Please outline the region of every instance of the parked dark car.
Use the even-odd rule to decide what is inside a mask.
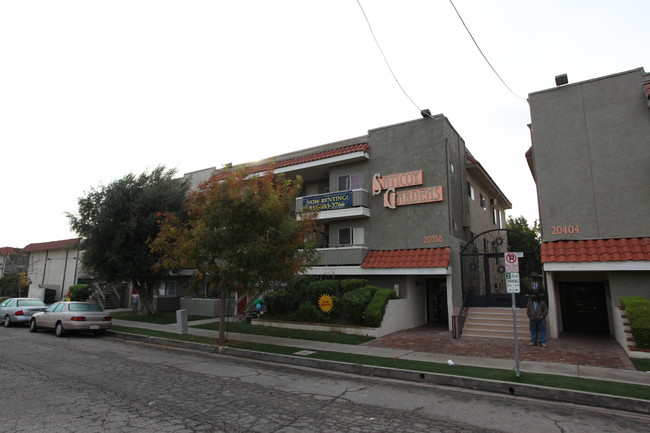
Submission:
[[[9,327],[15,324],[25,324],[29,322],[34,313],[44,311],[47,309],[47,305],[39,299],[31,298],[10,298],[0,303],[0,317],[5,327]]]
[[[53,329],[57,337],[63,336],[65,332],[72,331],[90,331],[96,334],[101,334],[112,325],[112,318],[110,313],[103,311],[100,305],[93,302],[60,301],[53,304],[45,311],[34,314],[31,318],[30,323],[30,331],[35,332],[41,329]]]

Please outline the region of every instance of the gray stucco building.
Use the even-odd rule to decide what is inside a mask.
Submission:
[[[394,288],[399,296],[398,302],[391,302],[391,317],[398,322],[392,329],[405,329],[427,323],[440,323],[451,327],[451,316],[460,309],[462,302],[460,249],[477,234],[505,226],[505,210],[511,208],[511,204],[480,164],[467,150],[464,141],[443,114],[370,130],[367,135],[277,156],[243,166],[251,173],[264,171],[270,167],[291,177],[300,175],[304,180],[303,194],[296,202],[296,208],[320,205],[319,220],[325,227],[319,265],[310,269],[307,273],[325,278],[365,278],[378,287]],[[213,168],[185,174],[194,186],[208,179],[216,170]]]
[[[542,234],[542,257],[549,298],[551,335],[556,338],[560,332],[593,332],[614,334],[622,345],[626,346],[618,309],[621,296],[650,296],[650,75],[640,68],[625,72],[536,92],[529,95],[532,146],[526,155],[537,186]]]

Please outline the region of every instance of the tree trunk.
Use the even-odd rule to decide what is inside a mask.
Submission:
[[[153,297],[154,292],[151,284],[146,282],[142,285],[135,283],[139,297],[139,301],[140,305],[139,308],[139,313],[145,315],[154,314]]]
[[[218,342],[224,344],[222,343],[226,343],[225,328],[226,303],[226,290],[225,283],[222,278],[219,284],[220,296],[221,297],[219,331],[219,338]]]

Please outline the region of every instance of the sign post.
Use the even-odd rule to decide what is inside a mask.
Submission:
[[[515,294],[520,292],[519,265],[518,260],[519,254],[515,252],[504,252],[506,279],[506,288],[508,293],[511,293],[512,301],[513,324],[514,334],[515,364],[516,362],[515,368],[516,376],[520,377],[520,366],[518,342],[517,322],[516,313],[516,301]]]

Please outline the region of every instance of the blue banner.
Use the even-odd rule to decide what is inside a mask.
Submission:
[[[321,211],[326,210],[334,210],[352,207],[352,191],[339,191],[339,192],[303,197],[303,207],[312,208],[316,208]]]

